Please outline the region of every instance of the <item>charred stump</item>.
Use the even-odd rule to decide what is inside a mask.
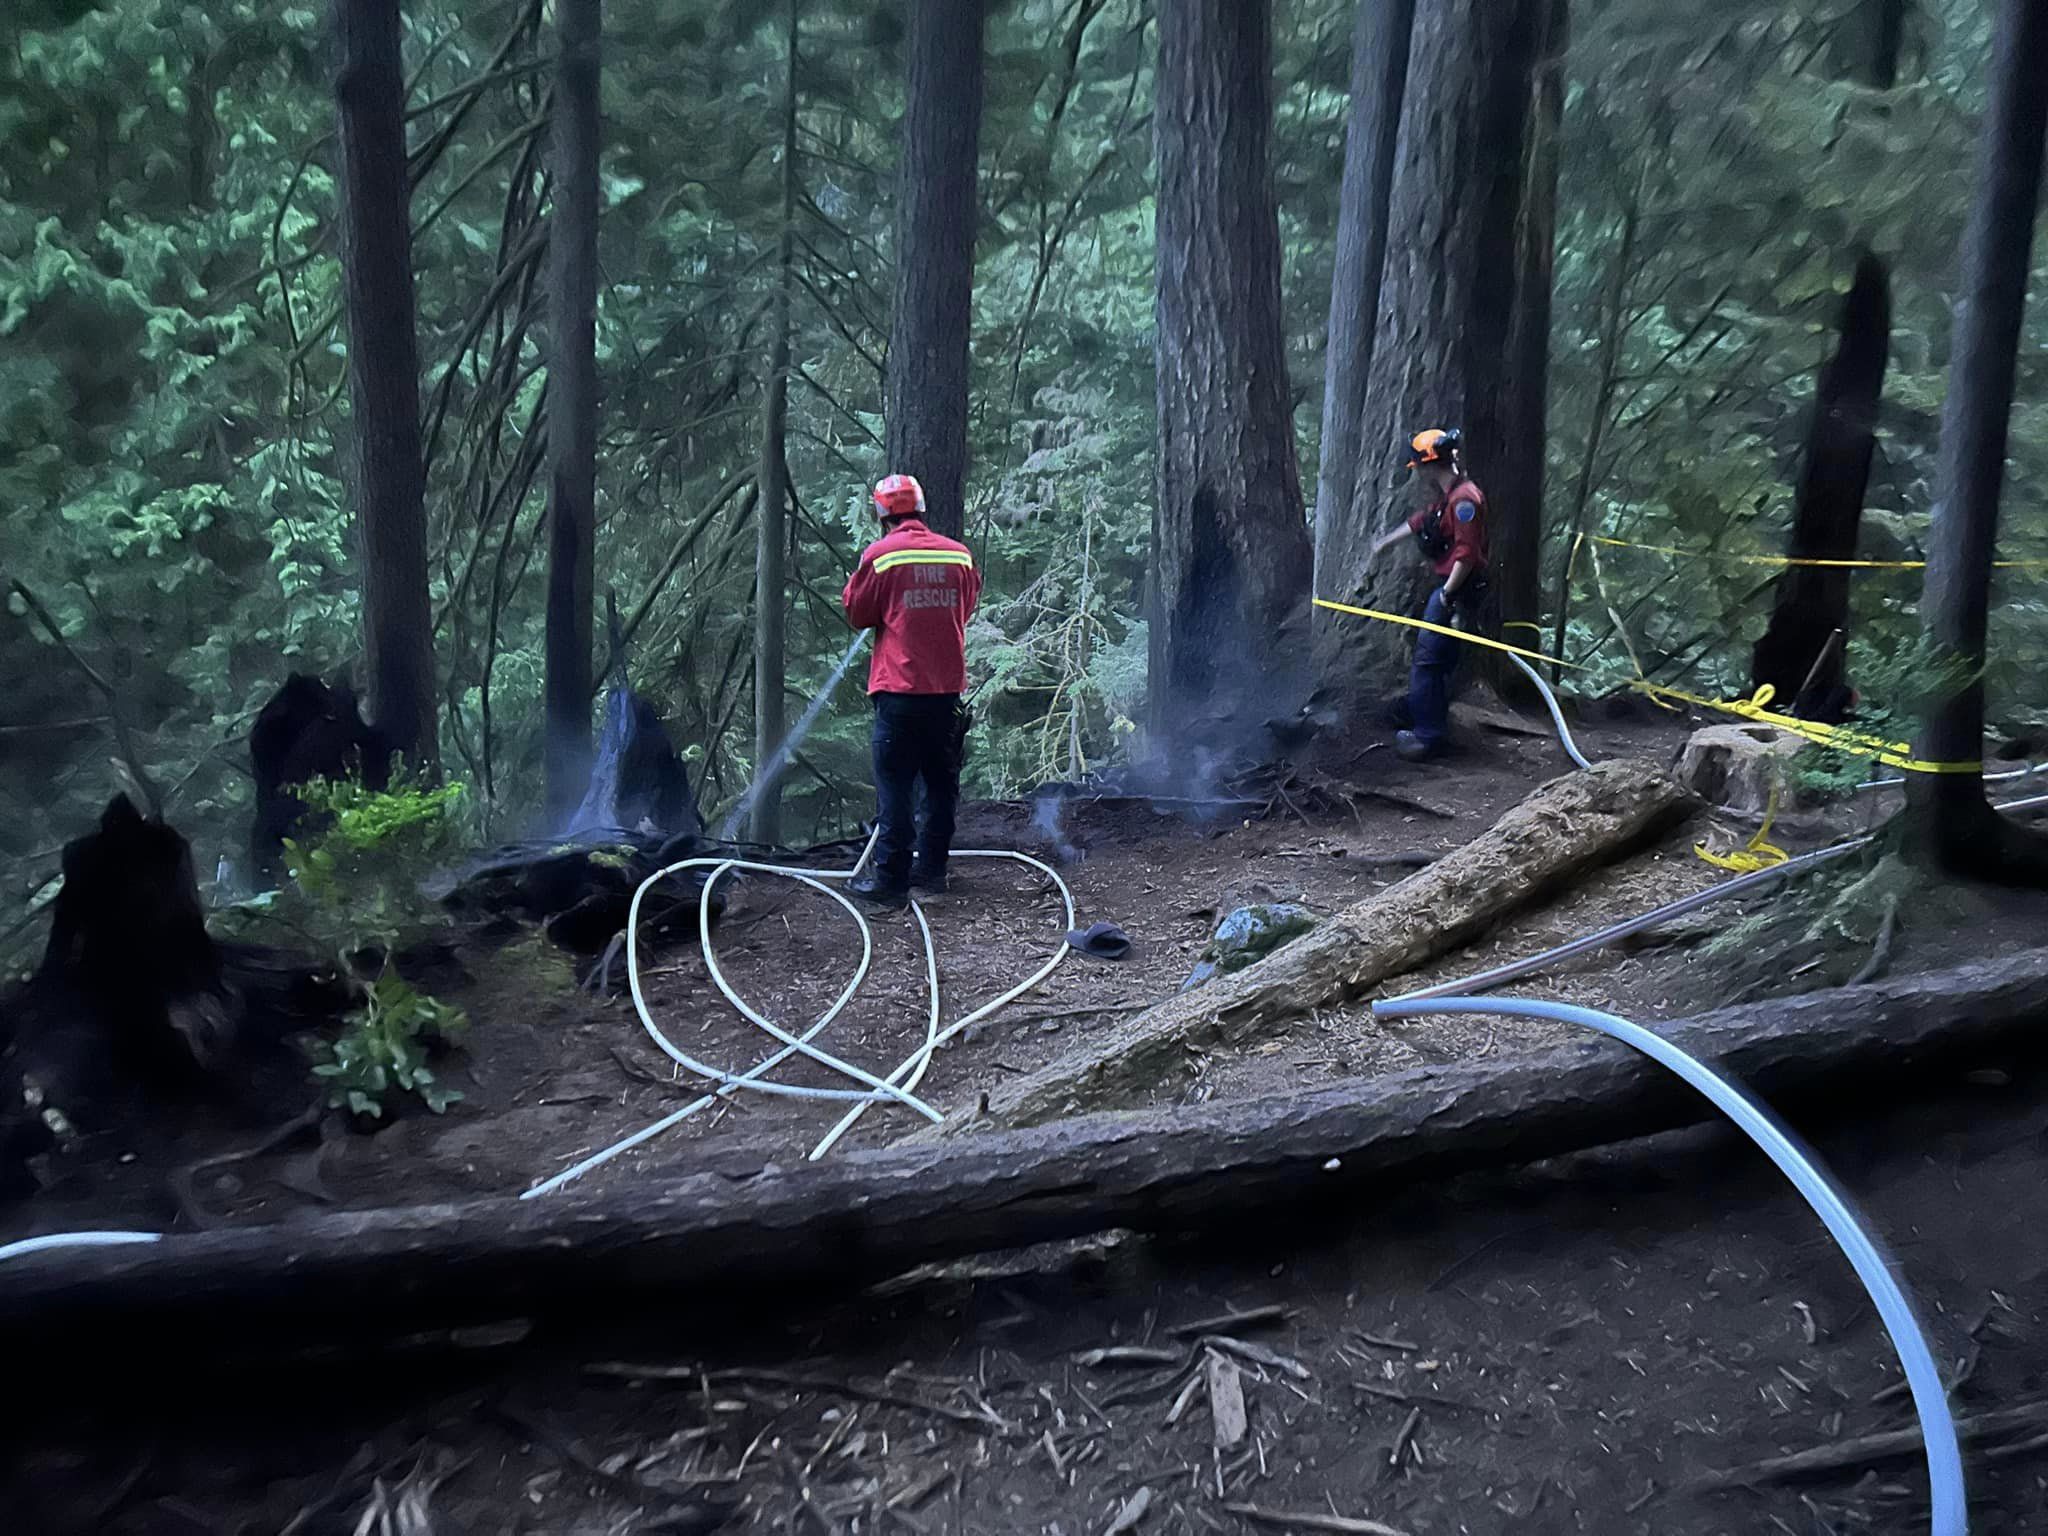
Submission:
[[[603,950],[624,928],[634,892],[652,875],[673,864],[714,850],[689,835],[663,841],[622,837],[612,842],[581,841],[503,845],[466,870],[445,900],[452,911],[471,919],[513,918],[535,923],[558,945],[587,956]],[[642,903],[642,930],[664,932],[696,914],[704,871],[692,871],[689,878],[673,877]]]
[[[143,1125],[174,1106],[240,1123],[268,1123],[299,1093],[310,1094],[304,1060],[287,1046],[293,1036],[330,1025],[356,1001],[345,982],[303,954],[255,943],[218,943],[208,931],[189,843],[173,826],[142,815],[124,795],[109,804],[96,830],[67,844],[44,955],[35,973],[0,999],[0,1197],[29,1194],[38,1186],[26,1162],[72,1136]]]
[[[233,1047],[235,1000],[224,980],[222,959],[207,931],[190,844],[165,822],[147,820],[123,794],[109,804],[96,831],[67,843],[62,856],[63,886],[54,904],[52,926],[36,979],[77,987],[107,1027],[107,1043],[116,1061],[146,1076],[203,1072]]]
[[[619,833],[698,836],[705,830],[685,769],[652,705],[621,683],[610,690],[588,789],[567,830],[572,837],[602,836]]]
[[[388,788],[392,744],[387,736],[364,721],[352,689],[345,684],[331,686],[315,677],[294,672],[260,712],[250,733],[250,757],[256,788],[256,806],[250,850],[254,876],[274,876],[281,858],[283,841],[301,828],[308,809],[292,790],[313,780],[353,777],[374,791]]]
[[[109,804],[96,830],[65,845],[62,881],[42,962],[29,980],[0,1003],[0,1043],[7,1059],[0,1073],[0,1184],[19,1190],[22,1160],[50,1146],[53,1126],[63,1124],[81,1103],[102,1104],[118,1092],[172,1095],[187,1093],[205,1081],[236,1045],[241,1001],[205,925],[190,846],[174,828],[142,815],[124,795]]]
[[[1852,286],[1842,306],[1838,347],[1819,375],[1815,407],[1798,484],[1788,554],[1794,561],[1847,561],[1856,558],[1888,355],[1891,322],[1888,272],[1884,261],[1866,251],[1858,261]],[[1836,721],[1846,717],[1851,701],[1844,659],[1849,620],[1850,570],[1841,566],[1793,565],[1780,577],[1772,620],[1753,650],[1752,684],[1770,687],[1802,717]]]

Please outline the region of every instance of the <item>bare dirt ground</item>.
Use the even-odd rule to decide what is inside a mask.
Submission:
[[[373,1136],[330,1132],[195,1179],[182,1203],[165,1188],[165,1172],[260,1139],[202,1109],[93,1135],[58,1166],[59,1180],[23,1210],[0,1213],[0,1236],[84,1224],[150,1226],[277,1219],[297,1209],[370,1206],[515,1193],[702,1095],[705,1082],[682,1071],[650,1040],[626,995],[603,999],[578,991],[568,958],[532,937],[509,943],[466,942],[424,984],[470,1011],[473,1041],[441,1074],[465,1096],[445,1117],[409,1112]],[[1304,820],[1279,803],[1265,820],[1124,801],[1070,802],[1051,833],[1029,805],[977,805],[962,818],[959,847],[1022,850],[1055,865],[1073,890],[1079,923],[1114,920],[1134,939],[1131,957],[1111,964],[1069,951],[1049,982],[940,1054],[920,1090],[942,1110],[965,1108],[1007,1076],[1043,1065],[1091,1027],[1174,993],[1197,962],[1222,914],[1249,901],[1292,900],[1324,915],[1405,877],[1401,856],[1436,856],[1476,836],[1537,784],[1570,768],[1552,738],[1475,732],[1467,753],[1418,769],[1368,741],[1350,775],[1369,792],[1352,814]],[[715,944],[727,980],[762,1013],[799,1032],[829,1007],[860,964],[860,934],[837,903],[790,880],[736,876]],[[948,894],[925,903],[941,972],[941,1021],[948,1024],[1027,978],[1063,943],[1064,904],[1045,877],[1012,862],[960,860]],[[1327,1015],[1239,1060],[1213,1060],[1158,1093],[1162,1102],[1262,1092],[1345,1072],[1379,1072],[1543,1036],[1449,1020],[1391,1030],[1361,1012]],[[802,1158],[843,1111],[830,1105],[744,1093],[586,1177],[584,1188],[620,1187],[663,1170]],[[1485,944],[1454,958],[1442,974],[1457,974],[1721,878],[1688,852],[1699,826],[1622,862],[1551,906],[1516,915]],[[922,1044],[930,1017],[924,953],[912,916],[875,917],[873,968],[859,993],[817,1044],[884,1075]],[[676,1046],[695,1060],[744,1071],[776,1047],[717,994],[693,941],[649,953],[642,973],[651,1014]],[[1668,756],[1679,736],[1661,723],[1583,730],[1589,752]],[[878,1145],[922,1123],[898,1107],[869,1113],[845,1145]],[[1618,1005],[1652,997],[1655,968],[1607,957]],[[816,1087],[847,1087],[831,1070],[793,1060],[777,1078]],[[282,1116],[303,1101],[304,1086],[287,1076],[275,1085]]]
[[[451,1379],[399,1362],[288,1372],[256,1402],[139,1380],[80,1420],[55,1410],[6,1467],[24,1532],[356,1531],[376,1479],[433,1481],[437,1531],[554,1533],[731,1530],[1086,1533],[1283,1529],[1449,1531],[1862,1532],[1910,1529],[1925,1480],[1911,1460],[1879,1459],[1814,1485],[1712,1495],[1690,1488],[1704,1474],[1908,1424],[1884,1336],[1814,1219],[1723,1135],[1704,1131],[1324,1217],[1315,1227],[1219,1232],[1201,1247],[1106,1241],[1064,1261],[965,1266],[841,1305],[744,1318],[634,1319],[475,1356]],[[95,1135],[35,1202],[0,1216],[0,1236],[88,1225],[164,1227],[517,1192],[703,1091],[652,1045],[627,1002],[578,994],[562,958],[532,941],[461,948],[434,984],[470,1009],[477,1031],[452,1075],[466,1102],[365,1137],[331,1130],[169,1191],[167,1172],[256,1138],[196,1114]],[[1130,803],[1072,804],[1052,837],[1024,806],[976,807],[959,842],[1058,857],[1083,922],[1118,921],[1136,945],[1120,964],[1070,955],[1046,986],[939,1056],[922,1091],[948,1110],[1055,1056],[1089,1028],[1177,989],[1224,911],[1249,900],[1292,900],[1326,913],[1403,877],[1399,856],[1447,852],[1564,765],[1553,740],[1481,732],[1463,757],[1418,769],[1371,751],[1354,780],[1380,793],[1347,816],[1204,820]],[[2046,1396],[2043,1081],[2017,1063],[2006,1078],[1931,1084],[1925,1108],[1846,1105],[1825,1146],[1893,1243],[1947,1354],[1966,1365],[1964,1411]],[[1194,1062],[1157,1102],[1234,1097],[1524,1048],[1557,1038],[1548,1027],[1465,1017],[1389,1026],[1348,1009],[1326,1012],[1242,1055]],[[727,977],[758,1009],[798,1030],[829,1006],[859,960],[858,936],[835,903],[781,880],[736,887],[717,942]],[[1012,864],[962,862],[950,894],[929,903],[947,1023],[1031,974],[1060,941],[1064,910],[1049,882]],[[1698,821],[1427,969],[1398,989],[1475,973],[1724,878],[1692,855]],[[1756,981],[1754,956],[1706,954],[1698,926],[1510,988],[1656,1019],[1703,1011]],[[663,1172],[799,1159],[838,1115],[830,1106],[746,1095],[589,1175],[583,1188],[623,1190]],[[872,977],[819,1044],[884,1073],[923,1040],[928,1008],[917,928],[909,916],[876,919]],[[2043,940],[2048,906],[1969,893],[1906,914],[1890,962],[1903,971]],[[717,999],[692,946],[647,960],[649,1007],[686,1053],[741,1069],[765,1055],[766,1038]],[[2027,1450],[1993,1445],[1976,1465],[1982,1530],[2044,1529],[2048,1497]],[[1679,732],[1659,722],[1582,729],[1589,753],[1669,756]],[[1837,813],[1779,827],[1795,851],[1852,829]],[[897,1108],[869,1114],[851,1142],[879,1145],[918,1123]],[[1214,1346],[1182,1331],[1207,1316],[1275,1308],[1280,1316],[1219,1326]],[[1233,1370],[1248,1402],[1245,1438],[1218,1450],[1229,1420]],[[620,1359],[681,1372],[661,1382],[590,1373]],[[1789,968],[1760,985],[1795,991],[1831,977]],[[1082,1361],[1111,1346],[1160,1352],[1134,1363]],[[839,1085],[806,1066],[785,1080]],[[1274,1513],[1339,1522],[1271,1525]]]

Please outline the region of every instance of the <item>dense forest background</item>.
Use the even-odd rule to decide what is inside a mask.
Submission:
[[[11,12],[0,33],[0,545],[10,586],[0,629],[0,932],[52,878],[57,850],[105,803],[118,758],[140,763],[210,870],[246,837],[248,725],[285,672],[360,669],[327,15],[315,6],[116,0]],[[1570,687],[1597,694],[1635,671],[1706,692],[1741,686],[1774,574],[1741,558],[1780,552],[1816,373],[1859,250],[1890,263],[1894,334],[1862,554],[1911,560],[1925,532],[1990,19],[1983,0],[1734,0],[1697,11],[1652,0],[1579,0],[1564,57],[1540,575],[1546,628],[1563,614]],[[847,648],[838,584],[872,528],[866,488],[881,474],[905,38],[898,7],[869,0],[614,0],[604,8],[597,349],[601,387],[594,586],[617,599],[627,675],[666,717],[710,811],[753,776],[758,481],[775,331],[788,313],[788,711],[793,718]],[[976,787],[996,794],[1105,767],[1143,738],[1147,553],[1155,488],[1153,87],[1159,49],[1149,0],[1015,0],[989,7],[964,525],[989,577],[974,635]],[[441,762],[465,782],[484,837],[531,831],[542,798],[549,106],[556,32],[539,0],[414,0],[405,7],[413,223]],[[1305,485],[1314,487],[1352,48],[1351,0],[1282,0],[1275,6],[1273,152],[1293,424]],[[2021,356],[2002,558],[2048,557],[2048,313],[2036,305]],[[802,748],[785,787],[789,832],[834,830],[866,810],[866,713],[849,685]],[[2008,732],[2048,717],[2048,575],[2002,572],[1989,677],[1993,716]],[[1904,658],[1915,630],[1916,574],[1869,572],[1853,588],[1862,654]],[[1410,421],[1386,421],[1359,473],[1393,481]],[[1688,557],[1609,547],[1566,563],[1578,531],[1693,551]],[[601,619],[595,667],[614,671]]]

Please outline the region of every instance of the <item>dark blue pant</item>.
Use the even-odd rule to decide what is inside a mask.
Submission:
[[[873,766],[877,792],[880,830],[874,865],[877,875],[891,888],[902,889],[909,884],[914,847],[924,873],[944,874],[955,826],[962,761],[961,703],[957,695],[874,694]]]
[[[1408,701],[1411,731],[1423,744],[1435,750],[1447,742],[1449,731],[1448,709],[1451,699],[1454,675],[1463,643],[1447,636],[1426,630],[1418,631],[1412,659]],[[1429,622],[1449,626],[1454,618],[1454,603],[1445,599],[1441,587],[1432,591],[1422,617]]]

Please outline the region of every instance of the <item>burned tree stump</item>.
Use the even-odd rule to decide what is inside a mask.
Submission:
[[[567,830],[571,837],[605,836],[619,832],[674,836],[702,834],[704,826],[683,765],[652,705],[621,683],[611,688],[597,745],[590,785]]]
[[[156,1096],[187,1093],[205,1081],[235,1047],[242,1005],[206,927],[189,844],[173,827],[144,817],[124,795],[109,804],[96,831],[67,844],[62,855],[63,886],[54,904],[46,951],[35,974],[0,1004],[0,1041],[7,1057],[0,1073],[0,1183],[19,1191],[21,1162],[52,1144],[47,1119],[76,1114],[79,1103],[103,1103],[122,1092]]]
[[[208,934],[189,842],[165,822],[146,820],[124,794],[111,801],[96,831],[67,844],[62,855],[63,886],[54,904],[52,926],[36,979],[76,986],[106,1027],[115,1062],[146,1078],[205,1071],[233,1046],[236,1000],[225,983],[221,957]]]
[[[291,791],[315,779],[357,778],[367,789],[382,790],[388,786],[392,752],[389,738],[363,720],[354,693],[346,684],[331,686],[307,674],[293,673],[260,712],[250,732],[250,754],[256,789],[256,807],[250,849],[254,877],[274,876],[281,858],[283,841],[300,828],[309,808]]]
[[[468,918],[510,917],[539,924],[553,941],[579,954],[596,954],[623,930],[635,890],[659,870],[698,854],[698,839],[687,835],[662,842],[622,837],[609,842],[555,842],[503,846],[469,867],[445,899],[451,911]],[[702,870],[664,882],[642,905],[641,920],[645,931],[664,932],[695,916],[704,883]]]

